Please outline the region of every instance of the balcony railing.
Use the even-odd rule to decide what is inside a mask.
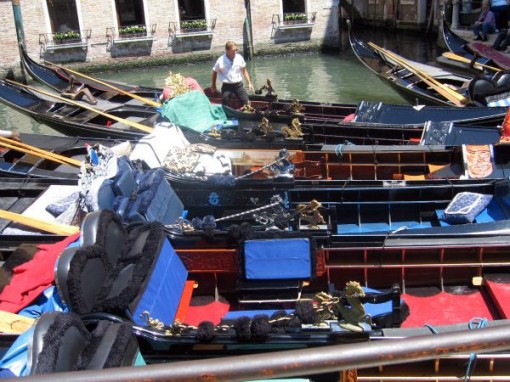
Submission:
[[[183,20],[179,22],[170,22],[168,28],[169,34],[178,37],[192,36],[203,35],[207,35],[212,36],[213,31],[215,28],[216,23],[216,19],[190,19],[188,20]]]
[[[60,49],[80,47],[86,47],[89,40],[91,36],[91,30],[69,31],[65,32],[45,33],[39,33],[39,44],[45,49]]]
[[[139,25],[120,27],[110,27],[106,28],[106,36],[109,42],[129,42],[139,40],[145,41],[148,40],[152,40],[155,33],[157,24],[152,24],[149,29],[144,25]]]
[[[316,12],[306,13],[296,12],[298,13],[293,13],[273,14],[272,21],[273,25],[280,29],[293,28],[308,28],[314,25],[316,17]]]

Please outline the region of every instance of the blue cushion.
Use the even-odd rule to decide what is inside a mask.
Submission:
[[[167,239],[165,239],[161,250],[154,267],[144,287],[143,292],[138,300],[136,307],[130,309],[133,321],[140,325],[146,325],[145,320],[141,318],[141,314],[145,311],[150,312],[150,316],[158,319],[166,323],[173,323],[180,301],[187,277],[188,273],[182,262],[172,247]]]
[[[177,218],[181,217],[184,207],[178,196],[164,177],[164,171],[160,169],[148,171],[140,182],[138,194],[135,200],[133,200],[128,208],[127,219],[130,221],[158,221],[164,224],[171,224],[175,222]]]
[[[137,186],[136,180],[134,174],[129,168],[128,170],[118,173],[114,180],[112,187],[115,195],[120,196],[130,197],[132,193],[136,190]]]
[[[459,224],[472,223],[481,212],[485,209],[492,199],[492,195],[469,192],[461,192],[454,197],[445,210],[443,216],[443,220],[450,224]]]
[[[244,243],[245,278],[249,280],[266,280],[299,279],[307,279],[311,277],[312,267],[310,240],[307,238],[290,238],[282,239],[274,238],[276,239],[248,240]]]
[[[97,203],[100,210],[108,209],[112,209],[114,203],[115,197],[112,186],[113,181],[110,179],[106,179],[101,185],[97,193]]]

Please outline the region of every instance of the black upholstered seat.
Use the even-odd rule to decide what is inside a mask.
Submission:
[[[29,342],[28,365],[31,374],[43,374],[67,371],[98,369],[133,365],[138,352],[138,345],[130,325],[126,323],[112,323],[108,321],[99,321],[93,330],[88,329],[77,315],[73,313],[52,312],[41,315],[35,326],[33,336]]]
[[[166,238],[162,224],[157,222],[143,222],[130,225],[126,231],[110,211],[88,213],[82,225],[82,239],[85,244],[76,249],[64,251],[56,266],[56,284],[62,299],[71,311],[83,316],[93,313],[97,317],[104,317],[114,315],[127,319],[141,325],[145,324],[144,311],[166,320],[172,320],[176,312],[187,277],[187,271]]]

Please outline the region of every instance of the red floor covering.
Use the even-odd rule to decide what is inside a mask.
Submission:
[[[216,325],[220,324],[221,319],[229,310],[229,304],[218,301],[214,301],[204,305],[192,306],[188,306],[185,322],[186,324],[194,326],[198,326],[199,323],[206,320],[212,322]]]
[[[401,296],[409,306],[410,310],[410,314],[400,327],[417,327],[427,325],[443,325],[467,322],[476,317],[485,318],[492,320],[494,317],[487,307],[480,292],[476,293],[460,295],[456,295],[444,292],[435,295],[426,297],[418,297],[406,294]]]
[[[499,312],[502,316],[502,318],[510,318],[510,284],[506,283],[499,283],[491,281],[486,281],[488,289],[496,304]]]

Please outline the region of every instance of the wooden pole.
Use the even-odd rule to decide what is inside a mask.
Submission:
[[[0,137],[0,145],[10,149],[16,150],[27,154],[32,155],[63,164],[80,167],[83,162],[70,158],[48,151],[40,149],[39,148],[10,139],[2,137]]]
[[[20,56],[21,60],[20,61],[20,65],[22,81],[27,82],[25,71],[22,62],[22,51],[21,47],[26,46],[25,42],[24,29],[21,10],[20,5],[20,0],[12,0],[12,6],[14,18],[15,27],[16,31],[18,45],[18,49]]]
[[[140,130],[149,133],[153,131],[153,128],[139,123],[118,117],[94,108],[83,104],[57,95],[43,90],[19,83],[18,82],[6,79],[5,81],[16,85],[48,96],[84,109],[94,112],[98,114]]]
[[[47,232],[59,235],[64,235],[68,236],[79,232],[79,227],[68,225],[56,223],[52,223],[48,222],[38,219],[30,217],[24,216],[23,215],[0,209],[0,218],[13,221],[21,224]]]
[[[470,101],[465,97],[459,93],[449,88],[424,72],[414,66],[401,57],[371,42],[368,43],[373,49],[386,56],[397,64],[408,70],[418,76],[422,80],[444,97],[453,103],[457,106],[463,107],[464,105]]]
[[[445,52],[441,54],[446,58],[457,61],[471,64],[472,62],[474,67],[480,70],[484,68],[497,72],[503,71],[502,70],[502,69],[484,64],[476,62],[470,59],[456,54],[452,52]]]

